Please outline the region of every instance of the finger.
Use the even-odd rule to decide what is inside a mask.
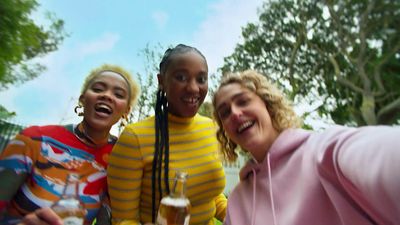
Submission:
[[[20,225],[45,225],[46,223],[39,218],[35,213],[36,212],[31,212],[33,213],[28,214],[23,218],[21,223],[17,224]]]
[[[46,224],[57,225],[63,225],[63,221],[62,220],[52,209],[48,208],[42,208],[35,211],[36,216],[42,220],[44,222],[46,222]]]

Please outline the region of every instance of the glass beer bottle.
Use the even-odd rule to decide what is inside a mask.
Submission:
[[[53,204],[51,208],[55,211],[55,213],[63,219],[63,225],[83,225],[86,213],[86,211],[79,197],[79,176],[76,174],[68,174],[66,182],[64,187],[63,192],[59,200]]]
[[[178,171],[175,176],[174,186],[172,191],[170,195],[163,197],[160,203],[158,214],[156,222],[157,225],[189,225],[190,213],[190,209],[191,207],[189,199],[186,196],[186,181],[188,174],[184,172],[180,172]]]

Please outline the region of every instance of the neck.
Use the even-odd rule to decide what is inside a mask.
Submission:
[[[91,144],[95,146],[100,146],[104,145],[108,143],[109,133],[110,129],[107,129],[99,130],[92,127],[86,122],[83,120],[80,125],[82,125],[81,127],[82,129],[81,130],[84,136],[85,142]]]
[[[262,163],[264,160],[268,152],[270,151],[271,147],[275,141],[278,137],[279,136],[279,132],[274,129],[273,129],[267,138],[265,138],[265,143],[261,145],[260,144],[260,148],[256,148],[252,151],[252,155],[253,159],[259,163]]]

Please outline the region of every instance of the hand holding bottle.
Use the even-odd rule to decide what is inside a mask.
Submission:
[[[162,198],[160,204],[157,218],[156,225],[189,225],[190,215],[190,209],[191,207],[190,202],[186,195],[186,182],[188,175],[187,173],[178,171],[175,176],[174,186],[173,190],[170,195],[166,196]]]
[[[66,181],[63,192],[59,200],[53,204],[51,208],[57,215],[63,219],[65,225],[83,225],[85,219],[86,211],[82,202],[79,196],[79,176],[75,174],[69,174]]]
[[[50,208],[40,208],[31,213],[27,214],[18,225],[47,225],[45,224],[52,225],[63,225],[63,222],[61,218]]]

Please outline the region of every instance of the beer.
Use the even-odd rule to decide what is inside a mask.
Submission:
[[[161,200],[160,204],[157,218],[156,223],[158,225],[189,225],[190,213],[190,209],[191,207],[189,199],[186,196],[186,185],[187,173],[181,172],[177,172],[175,178],[174,186],[173,190],[170,195],[166,196]]]
[[[79,197],[79,182],[78,175],[74,174],[69,174],[63,190],[63,192],[59,200],[53,204],[51,208],[52,208],[55,213],[63,219],[64,225],[83,225],[86,213],[86,211]]]

